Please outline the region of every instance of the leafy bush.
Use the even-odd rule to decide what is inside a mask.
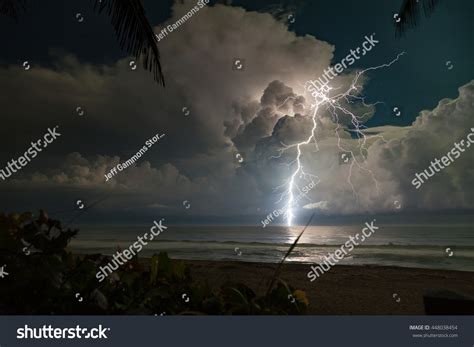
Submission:
[[[31,213],[0,215],[0,266],[7,265],[5,271],[10,274],[0,279],[0,314],[186,314],[233,314],[248,315],[271,314],[305,314],[308,303],[304,292],[289,287],[281,280],[263,296],[259,297],[248,287],[243,284],[227,283],[213,291],[207,284],[193,282],[189,270],[182,261],[172,260],[163,252],[153,255],[149,264],[134,258],[106,278],[101,284],[95,277],[99,267],[106,264],[110,259],[100,254],[82,256],[74,255],[66,249],[71,239],[77,235],[78,230],[64,230],[60,222],[50,218],[41,210],[39,216],[36,220]]]

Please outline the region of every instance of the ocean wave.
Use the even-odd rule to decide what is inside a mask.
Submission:
[[[264,247],[288,247],[292,245],[292,242],[274,243],[264,242],[226,241],[200,240],[165,240],[154,240],[153,244],[186,244],[209,245],[240,245]],[[457,250],[474,251],[474,246],[458,245],[454,245],[451,243],[444,245],[412,244],[406,244],[389,242],[384,244],[361,244],[353,248],[358,249],[371,249],[380,248],[403,249],[431,249],[435,250],[444,249],[447,247],[455,248]],[[119,243],[122,244],[133,242],[134,241],[122,240],[103,239],[101,240],[73,240],[74,245],[87,244],[94,244],[96,245],[106,243],[113,246]],[[302,248],[306,247],[311,248],[333,248],[335,249],[340,247],[344,244],[334,243],[335,244],[320,243],[298,243],[296,247]]]

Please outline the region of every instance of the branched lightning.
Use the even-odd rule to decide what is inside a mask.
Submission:
[[[280,158],[282,154],[292,148],[296,149],[296,158],[287,165],[290,166],[296,165],[293,172],[283,185],[279,187],[286,186],[286,190],[281,195],[279,201],[287,197],[286,212],[288,226],[291,226],[294,217],[293,212],[296,191],[302,192],[295,181],[297,177],[312,181],[319,176],[316,176],[305,172],[301,160],[304,146],[314,142],[317,152],[319,148],[316,135],[318,124],[322,111],[327,111],[332,116],[333,120],[336,124],[335,133],[337,137],[337,145],[340,150],[345,153],[350,162],[347,182],[351,187],[354,194],[356,196],[354,185],[351,180],[353,168],[356,166],[361,170],[368,172],[375,184],[376,188],[378,192],[378,183],[372,171],[363,166],[363,162],[367,157],[368,149],[366,145],[369,138],[380,138],[384,141],[386,140],[380,135],[367,136],[364,132],[365,127],[363,123],[365,118],[370,112],[366,112],[359,117],[343,105],[344,103],[351,104],[358,102],[367,108],[372,107],[380,103],[365,104],[365,98],[359,95],[362,86],[358,84],[359,80],[366,72],[388,67],[395,63],[405,52],[397,54],[397,57],[388,63],[358,71],[356,73],[348,88],[343,92],[338,91],[343,87],[332,87],[327,85],[325,88],[321,89],[316,88],[316,82],[312,80],[307,81],[304,85],[306,91],[311,84],[313,87],[312,95],[314,99],[311,107],[310,116],[312,120],[312,128],[309,137],[303,141],[292,145],[287,145],[281,142],[282,148],[278,150],[280,154],[271,158]],[[350,130],[357,138],[359,159],[355,154],[353,150],[345,148],[341,145],[341,138],[339,135],[339,131],[344,129],[339,120],[339,114],[350,117],[350,122],[353,128]],[[289,99],[294,99],[294,97],[288,97],[280,107],[284,105]]]

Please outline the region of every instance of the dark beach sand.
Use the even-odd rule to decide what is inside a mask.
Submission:
[[[336,266],[311,283],[307,276],[310,266],[299,264],[285,264],[282,269],[281,278],[294,288],[304,290],[310,302],[308,314],[329,315],[424,315],[423,294],[435,290],[449,290],[474,299],[474,272],[451,271],[393,267],[363,266]],[[227,281],[234,281],[243,283],[253,289],[257,294],[261,294],[265,291],[268,281],[274,273],[278,264],[269,264],[226,261],[189,261],[185,263],[190,267],[193,279],[199,281],[207,281],[211,287],[216,288],[221,284]],[[399,294],[400,302],[395,302],[394,293]]]

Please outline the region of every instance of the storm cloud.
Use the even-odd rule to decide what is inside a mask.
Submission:
[[[109,211],[161,210],[167,213],[180,213],[183,200],[191,201],[191,214],[232,216],[250,214],[275,208],[294,165],[295,149],[280,150],[308,138],[312,124],[311,96],[304,93],[304,83],[321,75],[333,58],[334,46],[312,36],[296,36],[285,24],[268,14],[247,11],[241,8],[217,5],[205,8],[159,43],[168,87],[162,89],[143,71],[130,69],[129,62],[132,58],[122,59],[111,65],[100,65],[83,62],[68,54],[51,50],[51,66],[35,65],[29,72],[17,66],[0,67],[0,79],[6,84],[0,99],[5,126],[0,128],[2,163],[18,156],[48,127],[59,125],[63,131],[62,138],[14,178],[0,182],[0,188],[6,199],[1,209],[50,207],[54,209],[77,196],[109,194],[111,198],[97,208]],[[474,208],[474,197],[469,196],[466,187],[472,187],[472,150],[417,191],[410,183],[415,173],[427,167],[430,161],[447,153],[455,142],[468,134],[474,106],[474,82],[460,88],[460,96],[454,100],[442,100],[434,110],[423,110],[412,125],[405,127],[380,127],[368,130],[364,151],[360,151],[360,141],[351,136],[348,119],[340,119],[340,127],[327,111],[319,110],[316,141],[304,146],[303,160],[305,171],[317,176],[320,183],[308,193],[302,205],[325,214],[351,214],[372,211],[393,211],[395,200],[401,201],[403,209]],[[159,132],[167,134],[133,166],[128,168],[106,183],[103,176],[118,163],[126,160],[140,148],[146,140]],[[188,11],[193,1],[174,4],[172,17],[154,29],[157,33]],[[355,151],[358,165],[340,163],[341,148]],[[347,106],[365,120],[373,116],[373,108],[365,109],[359,104]],[[334,81],[343,88],[347,86],[354,72],[349,71]],[[244,70],[233,69],[234,59],[244,60]],[[78,106],[86,112],[81,116],[75,111]]]

